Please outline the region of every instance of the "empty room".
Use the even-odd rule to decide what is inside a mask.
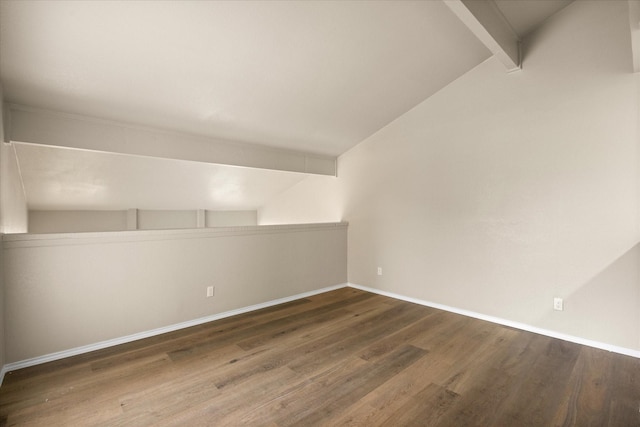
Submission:
[[[640,0],[205,1],[0,0],[0,426],[640,426]]]

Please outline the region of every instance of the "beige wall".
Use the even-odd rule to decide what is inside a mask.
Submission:
[[[633,75],[626,2],[574,2],[524,41],[523,71],[509,74],[495,58],[486,61],[339,158],[337,184],[310,178],[261,209],[261,223],[310,222],[317,212],[339,203],[342,219],[349,222],[348,274],[349,282],[575,336],[633,349],[640,349],[640,297],[638,244],[638,75]],[[551,309],[554,295],[565,299],[565,311],[557,312]],[[382,267],[384,276],[376,276],[377,265]]]
[[[308,226],[243,227],[231,229],[216,229],[4,236],[5,278],[6,363],[11,363],[185,322],[223,312],[344,283],[346,279],[347,224],[317,224]],[[215,286],[215,297],[205,298],[207,286]]]
[[[0,247],[0,367],[4,367],[5,361],[5,315],[4,292],[4,266],[2,254],[2,250]],[[2,86],[0,83],[0,145],[4,145],[4,107]],[[0,204],[2,204],[1,192],[2,180],[2,172],[0,169]],[[0,222],[0,236],[2,236],[4,230]],[[0,150],[0,168],[2,164],[2,153]],[[3,208],[0,205],[0,214]]]
[[[209,227],[243,226],[248,225],[257,225],[257,210],[231,211],[212,211],[206,210],[206,226]]]
[[[320,176],[309,176],[309,177],[282,193],[273,198],[258,210],[257,219],[259,225],[297,223],[312,223],[330,221],[340,221],[343,216],[341,191],[342,187],[342,180],[334,177]]]
[[[193,210],[138,210],[137,217],[137,225],[139,230],[170,229],[176,229],[197,228],[197,212]]]
[[[31,210],[29,213],[29,233],[54,233],[104,231],[122,231],[127,230],[127,211],[51,211]]]
[[[0,235],[8,233],[23,233],[27,231],[27,206],[14,148],[11,144],[5,143],[5,135],[4,120],[5,116],[2,86],[0,83]],[[3,256],[0,248],[0,366],[4,366],[6,358],[5,323],[5,284],[3,270]]]
[[[138,210],[138,229],[144,230],[161,229],[174,229],[197,228],[197,211],[193,210]],[[256,217],[257,213],[253,210],[237,211],[221,211],[205,210],[205,227],[212,227],[242,226],[253,225],[257,225]]]
[[[4,251],[0,250],[0,370],[3,370],[6,361],[5,350],[6,347],[5,342],[5,295],[4,272],[4,267],[3,252]],[[3,379],[4,372],[3,371],[1,376]]]
[[[28,226],[28,216],[27,203],[19,167],[14,147],[11,143],[0,142],[0,193],[1,197],[0,210],[0,232],[7,234],[27,232]],[[0,91],[0,101],[2,100]]]
[[[27,203],[14,146],[9,143],[2,143],[0,146],[0,160],[1,164],[0,191],[2,195],[2,203],[0,206],[0,220],[3,232],[7,234],[20,233],[25,233],[28,229],[28,216]]]
[[[30,210],[28,220],[30,233],[57,233],[123,231],[128,230],[127,219],[127,211],[121,210],[114,211],[102,210],[65,210],[61,211],[41,210]],[[181,229],[197,228],[197,210],[136,210],[137,223],[138,230]],[[257,225],[257,211],[253,210],[229,211],[218,211],[204,210],[206,227],[220,227]]]

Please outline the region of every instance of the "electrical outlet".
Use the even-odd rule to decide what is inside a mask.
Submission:
[[[377,274],[378,276],[382,276],[382,269],[381,267],[377,267]]]
[[[561,311],[563,311],[563,299],[558,297],[554,297],[553,304],[553,306],[554,310]]]
[[[214,295],[215,290],[214,286],[208,286],[206,292],[206,296],[209,297],[213,297]]]

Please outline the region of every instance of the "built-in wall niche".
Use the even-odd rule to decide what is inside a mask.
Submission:
[[[127,210],[29,210],[29,233],[39,234],[46,233],[92,232],[139,230],[184,229],[257,225],[257,210],[148,210],[130,209]]]

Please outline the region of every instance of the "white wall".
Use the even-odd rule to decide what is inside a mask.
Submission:
[[[632,74],[627,2],[575,2],[557,14],[525,41],[523,71],[509,74],[495,58],[489,59],[339,158],[337,184],[307,179],[260,210],[260,223],[312,222],[316,213],[337,202],[341,207],[341,219],[349,222],[348,276],[353,283],[631,349],[640,349],[640,296],[638,180],[638,76]],[[565,312],[552,311],[553,296],[565,298]],[[376,266],[383,267],[384,276],[376,276]]]
[[[307,226],[239,227],[213,229],[4,236],[5,281],[6,363],[12,363],[168,326],[252,305],[345,283],[347,278],[347,224],[316,224]],[[215,298],[206,298],[206,286],[215,286]]]

